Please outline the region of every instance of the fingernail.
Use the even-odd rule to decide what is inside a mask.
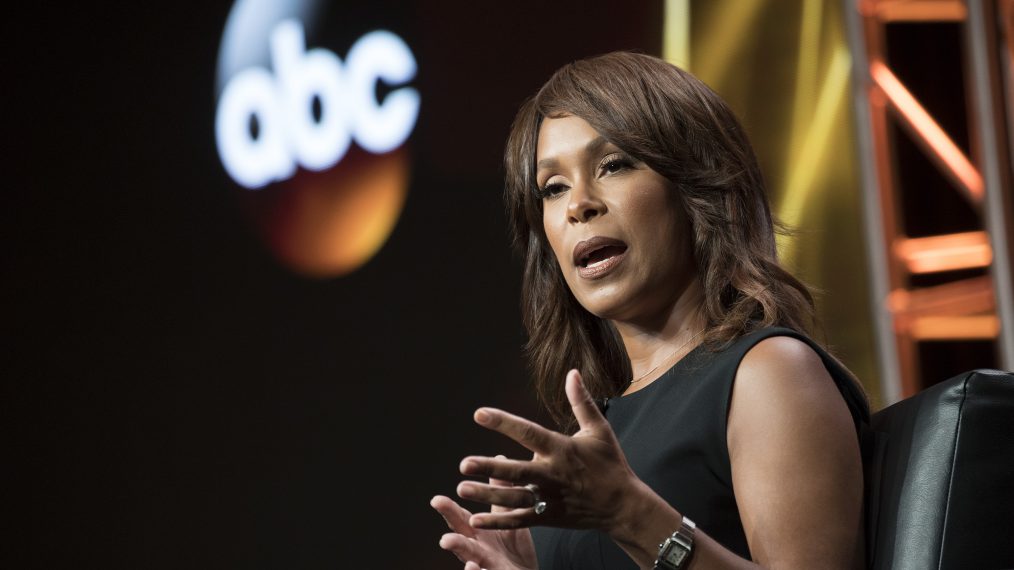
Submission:
[[[473,461],[468,459],[464,459],[459,467],[462,474],[467,474],[472,470],[477,468],[477,464]]]
[[[475,421],[481,424],[485,424],[489,422],[491,418],[490,414],[482,409],[480,409],[475,412],[474,417]]]

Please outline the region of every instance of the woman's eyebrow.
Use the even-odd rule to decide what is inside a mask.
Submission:
[[[592,154],[596,154],[602,150],[608,143],[607,139],[601,136],[598,136],[587,143],[583,150],[583,154],[587,155]],[[537,165],[537,169],[550,168],[556,168],[559,164],[558,158],[551,157],[538,161]]]

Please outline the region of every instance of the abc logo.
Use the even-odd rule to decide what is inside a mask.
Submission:
[[[380,105],[374,94],[377,81],[393,84],[406,83],[416,75],[416,61],[406,44],[392,32],[376,31],[364,35],[350,49],[344,67],[336,54],[324,49],[305,50],[303,26],[296,20],[281,21],[271,33],[270,46],[275,76],[262,67],[248,68],[231,78],[220,96],[216,119],[216,138],[223,165],[236,182],[251,189],[291,177],[297,164],[314,171],[330,168],[345,155],[353,139],[366,150],[379,155],[396,148],[410,135],[418,113],[420,97],[415,89],[405,87],[393,90]],[[256,117],[258,132],[256,138],[250,130],[251,117]],[[319,119],[314,112],[314,106],[319,106]]]
[[[403,145],[416,125],[420,104],[419,91],[406,85],[417,75],[417,62],[406,43],[392,32],[380,30],[365,33],[353,43],[343,61],[333,52],[321,47],[308,49],[303,24],[297,18],[285,18],[272,25],[266,39],[269,69],[264,65],[248,65],[226,77],[221,89],[215,115],[215,136],[220,159],[228,175],[244,189],[258,191],[244,198],[268,246],[288,266],[310,276],[334,276],[350,272],[373,256],[390,234],[400,213],[408,183],[408,158]],[[378,84],[388,90],[381,100],[377,95]],[[253,51],[264,46],[248,46]]]

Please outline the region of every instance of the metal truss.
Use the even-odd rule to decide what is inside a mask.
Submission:
[[[854,65],[853,78],[856,123],[863,174],[864,206],[874,314],[884,404],[890,404],[942,379],[932,370],[919,370],[919,342],[985,340],[995,343],[1000,367],[1014,368],[1014,286],[1011,279],[1013,242],[1010,138],[1014,113],[1011,95],[1014,23],[1014,0],[845,0]],[[951,22],[961,26],[963,45],[954,46],[961,51],[970,153],[966,155],[899,77],[899,69],[892,69],[886,51],[887,25],[898,22],[915,25]],[[900,199],[896,140],[891,136],[894,124],[909,137],[979,216],[980,230],[909,238],[904,231],[906,214]],[[919,286],[917,276],[935,274],[933,286]],[[969,367],[987,367],[998,363],[972,363]],[[969,271],[979,268],[981,274],[968,278]],[[947,350],[948,344],[939,344],[934,350]]]

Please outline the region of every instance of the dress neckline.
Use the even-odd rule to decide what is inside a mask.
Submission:
[[[610,404],[635,400],[644,393],[657,390],[659,385],[665,384],[679,369],[695,358],[705,343],[699,343],[671,366],[657,378],[642,388],[634,392],[624,395],[617,396],[608,400]]]

